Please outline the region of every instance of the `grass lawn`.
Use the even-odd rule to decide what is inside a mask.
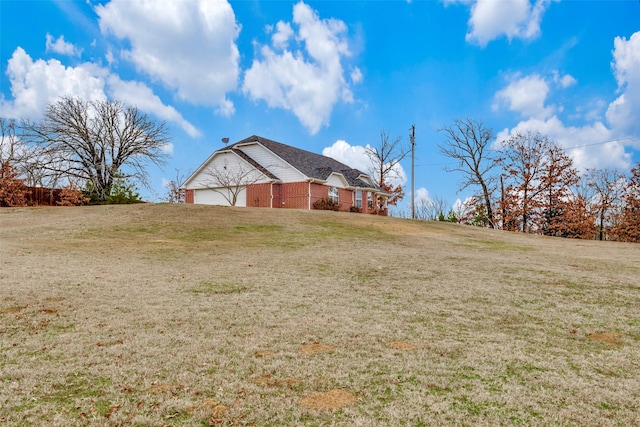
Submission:
[[[456,225],[333,212],[228,208],[187,205],[145,205],[67,208],[16,208],[0,209],[0,426],[138,425],[373,426],[465,425],[616,426],[640,425],[640,245],[540,237]]]

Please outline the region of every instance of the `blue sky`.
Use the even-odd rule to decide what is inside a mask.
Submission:
[[[617,167],[627,171],[640,157],[640,2],[636,0],[604,1],[495,0],[391,1],[248,1],[234,2],[198,0],[169,1],[48,1],[1,0],[0,5],[0,116],[38,118],[48,103],[63,95],[122,100],[169,124],[173,136],[168,161],[162,169],[150,165],[152,189],[141,191],[147,200],[158,200],[166,194],[163,183],[179,174],[187,176],[216,149],[222,147],[221,138],[228,137],[233,142],[255,134],[332,157],[363,170],[368,166],[363,154],[364,146],[379,144],[381,129],[408,142],[411,124],[416,126],[416,197],[439,197],[453,203],[472,192],[457,193],[459,177],[442,169],[452,161],[437,153],[444,134],[437,131],[454,119],[470,117],[494,129],[497,143],[517,130],[538,130],[566,148],[578,167]],[[410,158],[405,159],[400,174],[410,189]],[[410,203],[409,193],[402,205]]]

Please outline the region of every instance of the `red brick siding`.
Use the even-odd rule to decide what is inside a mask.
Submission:
[[[311,205],[313,208],[313,203],[319,200],[328,198],[328,195],[329,187],[327,186],[315,183],[311,183]]]
[[[339,198],[340,210],[343,211],[348,211],[354,203],[353,199],[354,195],[352,190],[345,189],[341,188],[339,188]]]
[[[299,182],[295,183],[291,183],[281,184],[280,194],[281,198],[281,202],[280,204],[282,208],[301,209],[309,209],[309,197],[308,199],[309,186],[309,182]]]
[[[264,183],[262,184],[256,184],[248,186],[246,190],[246,207],[271,207],[271,183]]]
[[[194,202],[194,190],[192,189],[186,189],[185,192],[185,203],[193,204]]]

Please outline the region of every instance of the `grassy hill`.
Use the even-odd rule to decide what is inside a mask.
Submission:
[[[640,415],[640,245],[559,239],[502,232],[443,223],[423,222],[345,213],[148,204],[73,208],[0,209],[0,425],[17,425],[354,425],[365,426],[394,425],[639,425]]]

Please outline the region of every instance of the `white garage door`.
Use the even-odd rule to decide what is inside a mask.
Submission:
[[[194,192],[194,203],[199,204],[214,205],[229,206],[230,204],[221,192],[226,190],[215,191],[210,189],[195,189]],[[241,207],[246,207],[246,190],[242,189],[238,195],[237,199],[236,206]]]

